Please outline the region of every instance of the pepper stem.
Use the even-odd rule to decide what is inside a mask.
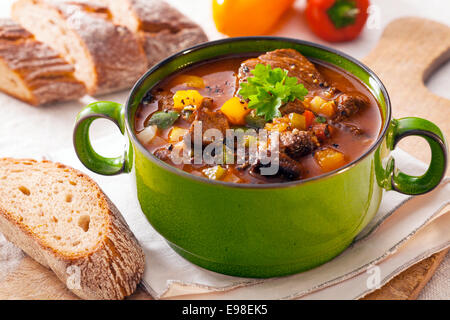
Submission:
[[[334,25],[337,29],[346,27],[355,23],[357,17],[360,12],[356,5],[356,2],[353,0],[336,0],[333,6],[330,7],[327,11],[328,16]]]

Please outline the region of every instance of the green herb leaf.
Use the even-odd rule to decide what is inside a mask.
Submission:
[[[162,111],[161,112],[157,112],[153,114],[149,121],[147,122],[146,126],[152,125],[156,125],[160,129],[166,129],[170,127],[179,117],[181,115],[177,112],[173,111],[166,112]]]
[[[257,64],[251,72],[254,76],[248,78],[246,83],[241,83],[238,94],[244,99],[249,99],[248,108],[256,110],[256,116],[264,116],[265,120],[269,121],[276,117],[280,117],[281,115],[279,108],[284,104],[298,99],[303,100],[308,91],[303,85],[298,83],[297,77],[289,77],[287,71],[280,68],[272,69],[270,65]]]
[[[315,122],[320,123],[326,123],[327,119],[325,117],[319,116],[315,118]]]

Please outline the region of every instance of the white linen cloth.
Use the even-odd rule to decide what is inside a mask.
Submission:
[[[126,175],[107,177],[94,174],[82,166],[72,148],[49,155],[51,160],[62,162],[88,173],[94,179],[117,206],[123,215],[143,247],[146,255],[146,270],[144,276],[144,285],[155,298],[187,298],[208,298],[207,294],[212,294],[214,299],[270,299],[307,298],[358,298],[372,291],[412,264],[450,245],[450,214],[440,217],[438,223],[426,225],[438,215],[446,205],[450,204],[450,179],[446,179],[439,187],[429,194],[416,197],[412,197],[393,192],[385,192],[381,206],[376,216],[360,234],[352,245],[340,255],[326,264],[306,272],[286,277],[266,279],[252,279],[228,276],[206,270],[191,263],[176,254],[150,225],[142,212],[133,192],[134,188],[132,178]],[[419,174],[425,170],[425,165],[401,150],[395,150],[396,163],[408,168],[408,172]],[[95,144],[109,150],[114,149],[119,143],[115,136],[100,139]],[[380,281],[373,286],[367,284],[368,278]],[[409,239],[425,226],[426,230],[422,232],[417,238]],[[374,279],[371,272],[377,272]],[[333,287],[315,292],[333,285]],[[379,269],[372,269],[375,264]],[[393,254],[392,258],[383,261]],[[395,254],[400,247],[400,253]]]

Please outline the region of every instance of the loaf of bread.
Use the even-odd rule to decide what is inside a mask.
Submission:
[[[48,45],[60,53],[69,62],[75,66],[75,76],[85,83],[89,94],[93,95],[112,92],[132,86],[147,69],[148,63],[145,53],[138,39],[128,28],[114,24],[111,18],[111,14],[107,7],[95,0],[88,1],[84,0],[19,0],[12,5],[12,17],[35,36],[38,40]]]
[[[124,25],[139,36],[145,49],[150,66],[151,66],[174,53],[200,43],[207,41],[208,39],[202,28],[189,19],[177,10],[162,0],[102,0],[109,8],[113,15],[114,21],[118,24]]]
[[[100,189],[97,184],[81,172],[61,164],[46,161],[22,160],[6,158],[0,160],[0,230],[7,239],[21,248],[34,259],[44,266],[49,268],[78,296],[85,299],[122,299],[134,292],[141,279],[144,269],[144,253],[117,209]]]
[[[33,36],[11,19],[0,19],[0,90],[17,98],[34,105],[40,105],[56,101],[62,101],[76,99],[82,97],[86,92],[85,86],[74,77],[74,68],[69,64],[55,51],[46,45],[35,40]]]

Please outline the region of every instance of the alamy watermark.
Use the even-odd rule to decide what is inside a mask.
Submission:
[[[366,285],[368,289],[373,290],[379,289],[381,286],[381,270],[379,266],[374,265],[367,267],[366,273],[369,275],[366,281]]]
[[[224,165],[233,164],[242,165],[246,164],[253,165],[258,164],[261,175],[274,175],[278,173],[279,167],[279,131],[273,131],[249,129],[245,130],[241,129],[227,129],[225,135],[219,130],[214,128],[203,130],[203,126],[201,121],[196,121],[193,125],[193,134],[187,134],[183,137],[183,141],[174,145],[171,151],[170,156],[171,161],[176,165],[185,164],[193,164]]]
[[[68,276],[66,280],[66,286],[71,290],[81,290],[81,271],[80,267],[75,265],[72,265],[66,268],[66,272]]]

